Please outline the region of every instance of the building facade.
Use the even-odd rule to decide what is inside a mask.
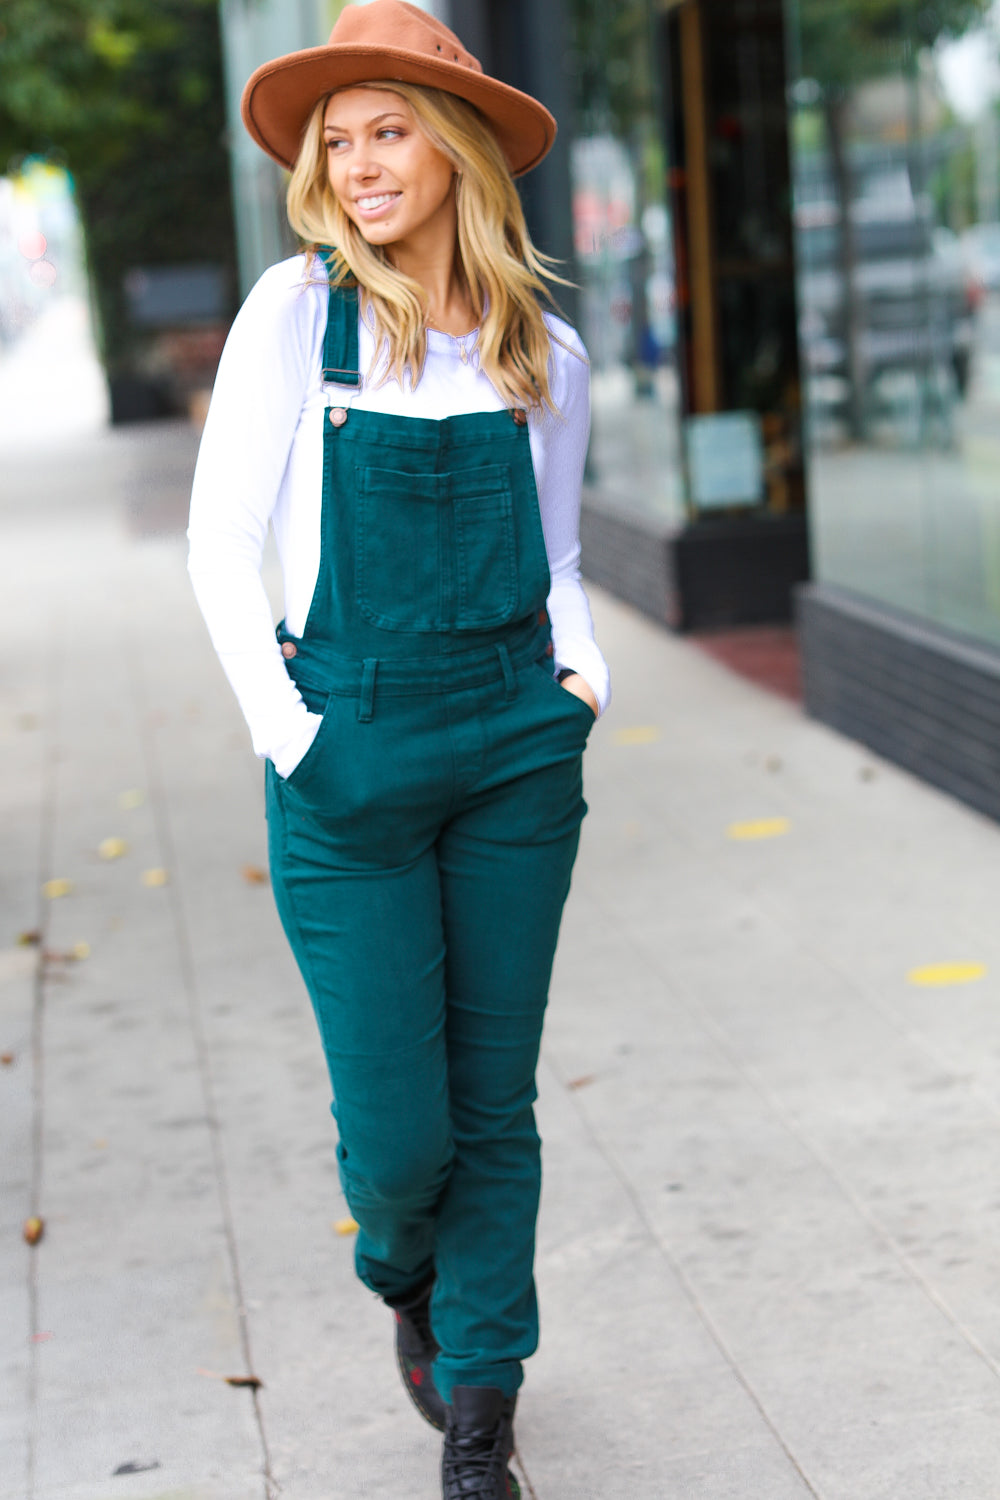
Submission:
[[[556,150],[522,186],[531,228],[542,248],[568,263],[575,286],[558,298],[587,341],[593,369],[593,429],[583,527],[586,572],[674,628],[707,629],[799,617],[807,708],[824,719],[996,817],[1000,810],[1000,23],[994,0],[574,0],[435,0],[433,7],[493,72],[543,98],[561,122]],[[324,39],[340,6],[327,0],[222,0],[232,108],[250,68],[269,54]],[[245,282],[282,251],[278,175],[245,143],[236,158],[237,198]]]

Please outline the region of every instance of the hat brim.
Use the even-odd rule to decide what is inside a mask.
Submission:
[[[281,165],[291,169],[298,154],[305,125],[316,102],[326,94],[363,82],[398,81],[434,87],[462,97],[478,108],[492,126],[513,175],[521,175],[536,166],[550,150],[556,135],[556,123],[550,112],[535,98],[464,65],[385,46],[360,44],[335,44],[299,51],[264,64],[253,73],[243,92],[241,108],[243,121],[252,139]]]

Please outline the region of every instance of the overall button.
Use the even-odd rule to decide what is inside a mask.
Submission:
[[[342,407],[335,407],[330,409],[329,415],[329,419],[332,425],[338,428],[344,425],[347,420],[347,410]]]
[[[297,654],[297,647],[292,641],[285,641],[281,647],[281,654],[287,660],[293,659]]]
[[[514,408],[512,411],[512,417],[516,425],[523,426],[527,424],[527,412],[521,408]]]
[[[554,645],[550,642],[545,649],[545,655],[548,657],[552,657],[554,654]]]
[[[548,623],[548,616],[545,608],[538,611],[537,622],[540,626]]]

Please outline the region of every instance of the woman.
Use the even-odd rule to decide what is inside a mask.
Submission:
[[[588,732],[610,693],[578,574],[578,511],[589,414],[586,354],[572,329],[537,306],[547,273],[527,234],[511,175],[534,166],[551,146],[555,124],[540,103],[485,75],[450,30],[402,0],[346,7],[327,46],[280,58],[256,71],[244,93],[244,119],[258,144],[291,170],[288,218],[309,249],[264,274],[236,320],[223,356],[198,462],[192,505],[190,570],[201,608],[266,766],[271,871],[279,912],[315,1008],[333,1086],[342,1185],[358,1226],[357,1273],[395,1311],[397,1359],[411,1399],[444,1436],[443,1489],[446,1500],[497,1500],[520,1493],[508,1467],[515,1396],[538,1333],[532,1265],[540,1176],[534,1076],[551,965],[582,819],[581,756]],[[274,527],[284,575],[285,616],[275,635],[258,570],[268,522]]]

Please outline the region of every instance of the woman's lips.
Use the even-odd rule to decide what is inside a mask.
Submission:
[[[355,209],[362,218],[369,219],[375,218],[396,204],[402,193],[397,192],[365,195],[355,200]]]

